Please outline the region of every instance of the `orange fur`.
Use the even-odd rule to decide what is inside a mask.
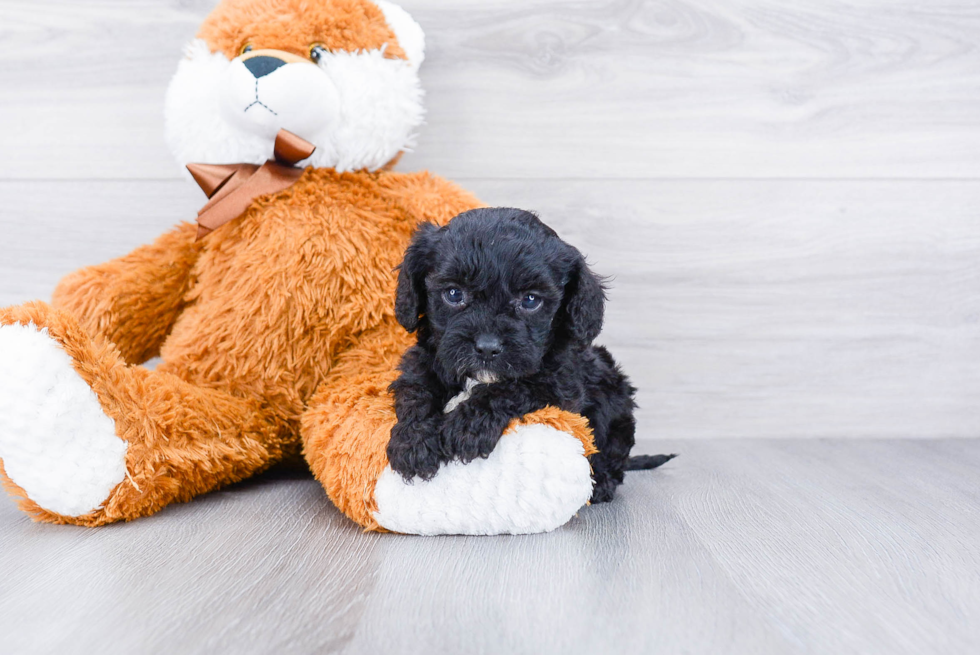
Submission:
[[[197,226],[185,223],[160,237],[151,245],[143,246],[115,261],[82,269],[68,275],[56,287],[51,301],[54,306],[72,313],[91,334],[104,334],[114,343],[128,363],[142,363],[159,354],[160,347],[184,305],[184,299],[191,282],[190,274],[203,245],[195,242]]]
[[[594,440],[592,429],[585,417],[558,409],[557,407],[549,406],[518,419],[513,420],[504,433],[510,432],[520,425],[543,424],[572,435],[582,443],[585,457],[598,453]]]
[[[352,52],[385,48],[385,57],[406,59],[405,54],[376,4],[365,0],[224,0],[205,20],[198,34],[209,46],[213,52],[221,52],[230,59],[239,56],[244,45],[250,44],[256,49],[277,49],[308,58],[312,44],[321,44],[331,51],[345,51]]]
[[[387,388],[397,375],[396,367],[404,351],[412,342],[411,337],[390,317],[374,330],[362,336],[355,345],[339,356],[329,377],[310,401],[310,409],[303,415],[302,428],[305,455],[311,469],[337,507],[356,522],[368,529],[379,529],[373,518],[375,508],[373,496],[374,484],[388,463],[386,451],[391,429],[395,422],[393,403]]]

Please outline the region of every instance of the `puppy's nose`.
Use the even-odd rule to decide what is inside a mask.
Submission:
[[[272,56],[260,55],[244,60],[243,64],[251,73],[257,79],[269,74],[287,63],[283,60]]]
[[[499,337],[485,334],[477,336],[476,343],[476,349],[479,354],[486,358],[494,358],[502,352],[503,346]]]

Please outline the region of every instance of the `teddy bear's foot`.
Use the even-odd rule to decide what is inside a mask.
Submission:
[[[502,437],[488,458],[475,460],[465,465],[455,461],[445,464],[431,481],[414,480],[408,483],[388,466],[382,473],[375,488],[376,511],[373,517],[381,527],[398,532],[427,535],[450,534],[484,535],[537,533],[550,531],[564,524],[589,501],[593,487],[590,467],[582,439],[551,425],[536,423],[514,425]]]
[[[116,347],[102,337],[91,337],[71,314],[37,302],[0,310],[0,481],[19,501],[20,508],[37,520],[91,526],[148,516],[174,502],[181,502],[249,476],[282,458],[289,432],[257,399],[240,398],[218,390],[199,387],[165,371],[150,371],[140,366],[127,366]]]
[[[69,517],[79,517],[100,509],[113,490],[125,478],[127,443],[117,436],[114,421],[105,414],[95,393],[74,369],[71,358],[47,330],[32,323],[22,324],[0,325],[0,472],[10,490],[48,513]]]

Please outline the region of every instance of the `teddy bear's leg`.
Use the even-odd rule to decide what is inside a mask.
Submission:
[[[280,458],[284,424],[268,417],[258,401],[233,397],[218,391],[196,387],[173,375],[126,365],[115,346],[101,337],[91,337],[71,315],[39,302],[0,310],[0,478],[25,511],[38,520],[94,526],[151,514],[172,502],[181,501],[251,475]]]
[[[397,374],[395,369],[409,338],[395,325],[382,327],[339,358],[330,376],[311,401],[302,422],[303,450],[313,471],[339,509],[365,528],[416,534],[511,534],[549,531],[567,522],[589,499],[593,490],[588,456],[595,452],[587,421],[582,417],[549,407],[512,423],[490,456],[464,465],[454,462],[444,465],[432,480],[404,482],[387,464],[386,449],[395,417],[392,398],[386,388]]]

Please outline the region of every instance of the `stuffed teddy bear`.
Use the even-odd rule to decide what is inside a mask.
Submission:
[[[55,289],[51,304],[33,302],[0,310],[0,478],[25,512],[42,521],[93,526],[150,515],[164,507],[252,476],[289,456],[302,454],[336,507],[364,528],[421,534],[492,534],[548,531],[565,523],[589,500],[592,484],[587,456],[594,452],[587,420],[549,407],[512,423],[489,458],[445,464],[431,480],[404,480],[387,466],[385,451],[395,419],[389,387],[410,338],[394,317],[395,271],[418,222],[442,223],[481,204],[465,190],[429,173],[398,173],[390,170],[424,118],[418,71],[425,47],[422,30],[403,9],[380,0],[224,0],[205,20],[170,85],[166,100],[166,135],[176,160],[187,167],[210,198],[195,224],[185,223],[125,256],[69,274]],[[139,365],[158,355],[163,360],[153,371]]]

